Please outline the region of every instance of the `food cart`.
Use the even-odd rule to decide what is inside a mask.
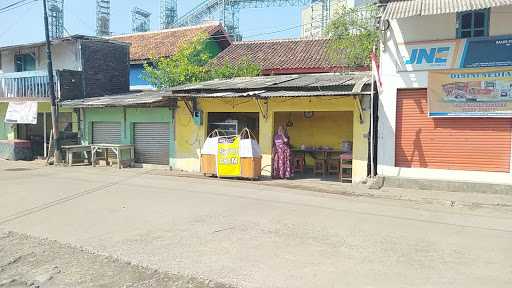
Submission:
[[[201,150],[201,172],[206,176],[216,176],[220,178],[241,178],[255,180],[261,176],[261,153],[260,148],[252,132],[248,129],[244,129],[240,135],[227,136],[223,135],[217,130],[209,134]]]

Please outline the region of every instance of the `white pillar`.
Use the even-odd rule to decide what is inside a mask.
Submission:
[[[46,132],[47,128],[46,115],[48,113],[44,112],[43,115],[43,130],[44,152],[44,156],[45,158],[48,157],[47,144],[47,137]]]

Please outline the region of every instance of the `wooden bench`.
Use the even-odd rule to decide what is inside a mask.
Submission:
[[[117,157],[117,164],[119,170],[123,167],[122,162],[128,162],[128,166],[133,166],[134,162],[134,145],[126,144],[91,144],[92,158],[92,164],[94,168],[96,165],[96,152],[103,150],[111,150]],[[130,159],[122,159],[122,151],[126,151],[125,150],[129,151]]]
[[[91,163],[92,154],[92,149],[90,145],[71,145],[67,146],[63,146],[61,147],[62,149],[65,153],[65,159],[69,167],[73,165],[74,155],[76,153],[80,153],[82,156],[85,155],[88,162],[89,163]]]

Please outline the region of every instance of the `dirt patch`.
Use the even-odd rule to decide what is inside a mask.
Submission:
[[[36,238],[12,232],[0,234],[0,288],[39,287],[134,287],[152,287],[223,288],[232,287],[220,283],[198,278],[171,274],[131,264],[112,257],[95,254],[76,247],[48,240]]]

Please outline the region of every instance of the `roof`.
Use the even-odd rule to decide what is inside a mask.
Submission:
[[[218,22],[209,22],[202,25],[169,29],[163,30],[123,35],[113,36],[110,39],[131,43],[130,56],[131,61],[142,61],[157,57],[169,57],[176,53],[180,46],[184,43],[190,41],[200,33],[205,33],[209,36],[214,36],[216,40],[220,43],[223,49],[230,45],[231,41],[228,35],[224,30],[223,26]]]
[[[342,74],[336,73],[303,74],[297,75],[283,75],[248,77],[244,77],[222,80],[215,80],[175,87],[172,89],[173,95],[196,94],[201,94],[218,95],[218,97],[225,97],[230,94],[237,95],[268,95],[311,96],[323,96],[326,94],[347,95],[369,93],[369,88],[371,81],[371,74],[367,72],[358,72],[356,73],[346,73]]]
[[[315,97],[328,96],[332,97],[351,96],[369,94],[366,92],[359,92],[355,93],[351,91],[285,91],[255,91],[251,92],[225,92],[211,93],[181,94],[175,94],[174,97],[181,97],[204,98],[251,98],[255,97],[262,98],[287,97]]]
[[[163,106],[169,104],[169,100],[170,92],[162,91],[139,91],[137,92],[130,92],[130,93],[114,95],[73,100],[64,101],[60,104],[65,107],[81,108],[108,107],[118,107],[141,106]]]
[[[370,94],[369,90],[371,78],[370,73],[348,73],[342,74],[334,73],[266,76],[250,77],[243,77],[224,80],[215,80],[176,87],[169,91],[140,91],[123,94],[64,101],[60,104],[64,107],[83,108],[126,107],[173,107],[177,98],[181,97],[214,98],[228,98],[243,97],[252,98],[256,97],[260,98],[283,97],[350,96]]]
[[[238,42],[234,43],[216,57],[213,61],[213,65],[236,64],[246,61],[259,65],[262,69],[264,74],[286,74],[309,73],[332,72],[338,71],[343,65],[342,61],[333,61],[328,52],[329,39],[298,39],[280,40],[250,41]]]
[[[512,5],[512,0],[389,0],[386,9],[383,14],[383,19],[392,19],[410,17],[453,13],[501,6]]]
[[[52,40],[50,43],[55,44],[68,41],[79,40],[85,40],[94,41],[107,42],[125,45],[129,45],[130,44],[118,41],[117,41],[113,39],[101,38],[102,37],[91,36],[76,34],[77,35],[72,35],[70,36]],[[23,48],[43,46],[47,44],[44,40],[39,42],[34,42],[30,43],[13,45],[9,46],[0,47],[0,50],[6,50]]]

